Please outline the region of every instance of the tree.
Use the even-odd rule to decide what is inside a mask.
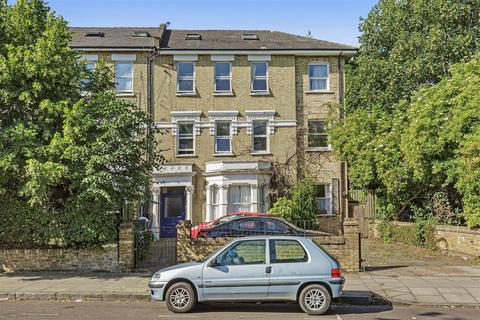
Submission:
[[[412,170],[414,181],[439,189],[450,187],[460,194],[463,199],[465,217],[469,226],[480,226],[480,167],[480,54],[477,54],[472,60],[466,63],[459,63],[451,68],[451,76],[445,78],[435,86],[423,89],[413,96],[412,102],[406,111],[408,125],[405,129],[400,145],[408,165]]]
[[[117,99],[113,91],[113,73],[100,62],[93,74],[87,71],[77,52],[69,48],[71,36],[66,23],[61,17],[57,16],[40,0],[20,0],[9,6],[4,0],[0,2],[0,122],[0,201],[7,210],[0,211],[0,242],[34,246],[53,244],[67,246],[95,245],[116,240],[119,211],[125,203],[137,201],[142,195],[143,187],[148,184],[150,170],[160,159],[154,142],[145,133],[148,127],[153,128],[149,116],[132,103]],[[147,157],[147,152],[154,156]]]
[[[366,19],[362,20],[360,26],[361,35],[359,52],[347,69],[345,117],[339,121],[331,119],[332,127],[330,134],[333,147],[339,157],[349,164],[350,185],[355,188],[374,189],[379,197],[385,211],[391,216],[399,215],[408,208],[413,202],[426,197],[435,190],[428,182],[415,180],[412,170],[405,161],[400,145],[402,132],[407,125],[405,112],[413,95],[423,86],[430,87],[436,84],[444,77],[449,75],[449,69],[453,64],[470,59],[478,48],[480,36],[480,2],[473,0],[462,1],[446,0],[381,0],[373,8]]]

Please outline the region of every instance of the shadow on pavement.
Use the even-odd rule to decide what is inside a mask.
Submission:
[[[386,270],[401,268],[406,268],[409,266],[407,265],[387,265],[383,266],[366,266],[365,268],[365,272],[372,272]]]
[[[263,313],[303,313],[298,304],[291,302],[289,303],[216,303],[200,304],[194,309],[193,313],[201,313],[222,312],[226,313],[231,312],[254,313],[262,312]],[[338,305],[334,304],[326,314],[364,314],[377,313],[392,310],[392,305],[361,306],[356,306]]]
[[[126,273],[104,272],[89,272],[67,271],[60,271],[56,272],[50,271],[32,271],[26,272],[19,271],[15,272],[9,272],[1,273],[0,277],[21,277],[23,281],[53,280],[62,279],[72,278],[101,279],[116,279],[120,280],[124,278],[138,277],[141,278],[150,278],[153,273]]]

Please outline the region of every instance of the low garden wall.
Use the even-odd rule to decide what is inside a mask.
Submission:
[[[104,245],[98,248],[80,248],[76,249],[72,248],[8,249],[0,249],[0,270],[9,271],[82,271],[129,271],[133,269],[134,261],[133,226],[129,223],[120,225],[119,234],[119,240],[118,244],[112,244]]]
[[[426,245],[447,252],[464,254],[476,257],[480,257],[480,230],[473,230],[466,227],[462,227],[445,225],[434,225],[426,240]],[[391,231],[391,240],[394,242],[399,242],[410,245],[416,245],[415,234],[416,224],[412,222],[391,222],[392,226]],[[381,236],[380,228],[381,222],[377,220],[371,222],[370,226],[373,231],[372,236],[379,239]]]
[[[360,237],[357,221],[344,221],[344,236],[328,236],[314,237],[313,240],[319,244],[332,255],[337,258],[345,271],[358,272],[360,269]],[[188,220],[177,224],[177,262],[187,262],[202,259],[229,242],[234,238],[202,238],[196,239],[190,237],[191,224]]]

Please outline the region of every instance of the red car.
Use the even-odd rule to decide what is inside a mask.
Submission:
[[[237,218],[244,217],[251,217],[264,216],[268,215],[263,213],[249,212],[237,212],[233,213],[230,213],[216,219],[210,222],[206,222],[198,225],[192,228],[191,235],[191,237],[196,238],[200,235],[206,235],[201,231],[224,223],[225,223]]]

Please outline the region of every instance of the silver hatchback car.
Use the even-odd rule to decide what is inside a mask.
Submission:
[[[304,237],[288,236],[258,236],[241,238],[234,240],[200,262],[194,262],[176,265],[161,270],[155,273],[149,283],[152,300],[165,301],[169,310],[178,313],[189,312],[197,302],[242,301],[298,301],[303,311],[309,314],[316,315],[322,314],[328,310],[332,299],[341,296],[345,278],[341,276],[339,263],[312,240]]]

